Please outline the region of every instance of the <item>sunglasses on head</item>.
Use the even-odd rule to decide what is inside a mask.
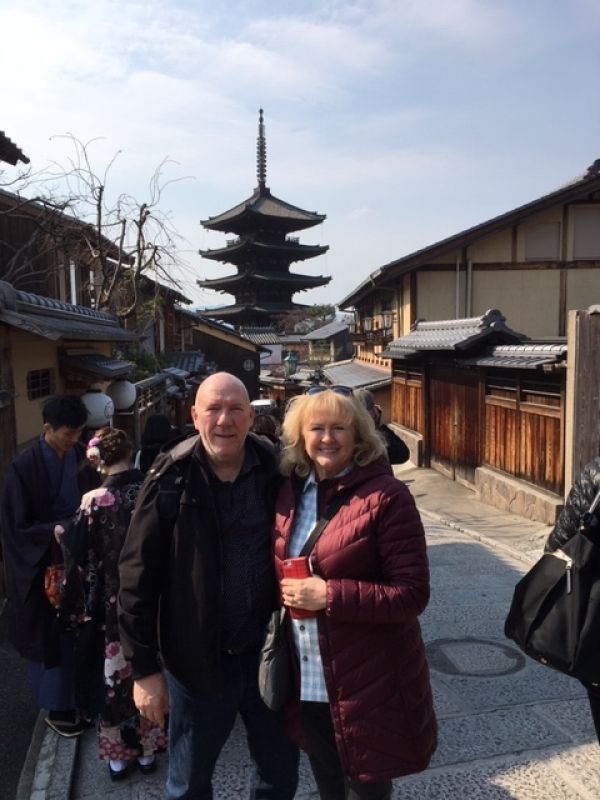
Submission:
[[[315,395],[327,391],[331,391],[337,394],[347,397],[351,397],[353,394],[353,389],[350,387],[342,385],[334,385],[328,386],[320,385],[316,385],[310,387],[306,392],[307,395]]]

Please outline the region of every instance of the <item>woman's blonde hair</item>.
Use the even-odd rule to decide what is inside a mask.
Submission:
[[[355,444],[352,460],[355,465],[364,466],[387,453],[384,441],[376,430],[372,419],[364,404],[354,395],[345,396],[328,389],[316,394],[305,394],[292,398],[288,404],[282,427],[282,436],[283,448],[280,461],[280,469],[286,476],[294,472],[301,477],[306,477],[312,469],[312,463],[306,452],[302,432],[306,425],[321,411],[337,416],[346,424],[354,426]]]

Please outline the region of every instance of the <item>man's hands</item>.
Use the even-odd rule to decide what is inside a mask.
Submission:
[[[169,697],[167,685],[162,673],[158,672],[134,682],[133,696],[134,702],[141,715],[152,722],[164,728],[165,717],[169,710]]]

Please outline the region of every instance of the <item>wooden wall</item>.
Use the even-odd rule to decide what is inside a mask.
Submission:
[[[484,450],[483,457],[484,463],[557,494],[562,494],[564,481],[563,472],[563,440],[564,410],[562,382],[560,376],[550,375],[542,378],[505,371],[491,371],[485,378]]]
[[[425,434],[424,371],[422,367],[408,368],[399,367],[395,361],[393,372],[392,387],[392,399],[391,420],[396,423],[421,434]]]
[[[393,370],[392,393],[392,421],[424,435],[424,460],[450,477],[472,483],[476,466],[487,465],[556,494],[562,494],[564,489],[565,376],[561,373],[544,373],[530,370],[468,369],[457,364],[423,363],[408,368],[395,361]]]

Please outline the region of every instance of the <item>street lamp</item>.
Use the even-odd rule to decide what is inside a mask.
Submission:
[[[294,351],[289,350],[287,356],[283,360],[284,373],[286,378],[288,378],[295,373],[297,368],[298,362],[298,358]]]

